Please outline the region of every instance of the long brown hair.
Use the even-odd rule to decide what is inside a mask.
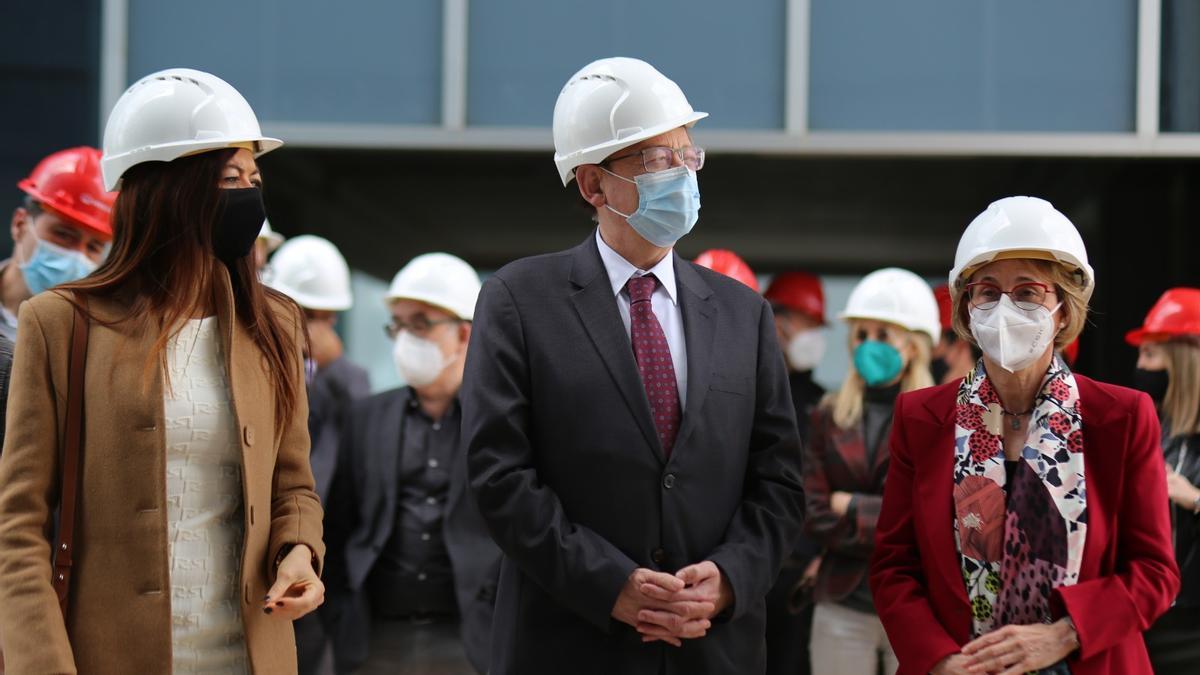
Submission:
[[[1200,340],[1195,336],[1183,336],[1160,343],[1164,353],[1168,378],[1168,385],[1161,407],[1164,426],[1172,437],[1191,435],[1200,433]]]
[[[174,329],[215,303],[216,279],[223,265],[213,254],[213,228],[221,214],[219,178],[225,165],[237,149],[206,152],[168,162],[148,162],[135,166],[125,174],[113,210],[114,239],[109,256],[91,276],[59,288],[76,293],[83,301],[90,297],[118,297],[128,308],[128,314],[116,320],[141,322],[160,333],[147,360],[147,373],[155,362],[165,365],[167,346]],[[295,413],[304,383],[296,365],[302,351],[268,301],[269,297],[295,307],[288,297],[260,284],[250,254],[227,267],[233,291],[236,315],[265,357],[275,393],[275,420],[278,427]]]

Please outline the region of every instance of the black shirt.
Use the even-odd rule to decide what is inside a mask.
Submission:
[[[392,535],[384,547],[368,581],[375,613],[382,616],[453,615],[457,610],[452,566],[443,536],[443,523],[450,483],[450,471],[454,454],[460,451],[460,410],[456,400],[441,420],[434,421],[421,409],[412,389],[406,409],[402,436],[399,446],[397,508]]]
[[[789,381],[793,404],[795,409],[798,429],[801,441],[807,443],[812,413],[826,393],[824,388],[813,380],[813,371],[790,371],[789,376]]]

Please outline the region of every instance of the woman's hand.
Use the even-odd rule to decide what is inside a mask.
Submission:
[[[830,509],[839,516],[844,516],[848,510],[849,505],[853,496],[850,492],[836,491],[830,494]]]
[[[1196,501],[1200,494],[1200,489],[1190,483],[1183,475],[1168,468],[1166,476],[1169,499],[1181,507],[1190,510],[1194,510],[1196,506]]]
[[[967,665],[969,658],[960,653],[948,656],[938,663],[931,671],[931,675],[968,675],[971,671],[967,670]]]
[[[968,657],[967,672],[1006,675],[1018,675],[1050,666],[1062,660],[1079,646],[1076,631],[1067,620],[1063,619],[1051,624],[1017,625],[1005,626],[980,637],[964,646],[961,652]]]
[[[264,612],[274,617],[289,620],[295,620],[313,611],[324,602],[325,588],[315,571],[312,564],[313,555],[308,546],[300,544],[293,547],[279,564],[276,581],[264,599]]]
[[[810,561],[802,574],[799,586],[803,588],[811,588],[815,586],[822,561],[822,556],[817,556]]]

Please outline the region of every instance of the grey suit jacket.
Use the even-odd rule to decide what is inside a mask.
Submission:
[[[337,470],[326,508],[327,571],[326,576],[328,601],[325,620],[330,627],[340,665],[365,659],[370,621],[369,603],[363,592],[365,583],[395,525],[398,495],[397,474],[405,411],[413,393],[408,387],[387,391],[354,403],[347,414]],[[443,532],[454,573],[456,597],[461,617],[463,639],[468,658],[481,673],[487,672],[494,602],[501,555],[487,531],[473,494],[469,490],[465,452],[459,452],[452,463]]]
[[[764,598],[801,527],[804,505],[800,476],[800,446],[784,363],[768,304],[746,286],[674,256],[688,358],[688,391],[677,441],[668,459],[659,443],[631,347],[593,236],[572,250],[518,261],[503,268],[485,283],[476,309],[461,399],[471,478],[484,517],[504,554],[496,613],[491,667],[493,675],[580,674],[754,674],[765,670]],[[707,559],[717,563],[737,596],[733,607],[703,639],[687,640],[682,648],[643,643],[632,628],[609,617],[620,590],[635,567],[672,571]]]

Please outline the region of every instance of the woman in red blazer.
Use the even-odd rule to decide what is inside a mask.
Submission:
[[[1084,324],[1094,279],[1080,235],[1068,219],[1043,200],[1015,196],[993,203],[964,232],[950,277],[956,333],[980,346],[985,356],[962,381],[902,395],[897,402],[891,439],[891,459],[872,561],[871,587],[877,610],[900,662],[900,673],[994,673],[1152,674],[1140,633],[1171,605],[1180,581],[1171,546],[1159,423],[1147,395],[1074,375],[1054,352],[1077,337]]]

